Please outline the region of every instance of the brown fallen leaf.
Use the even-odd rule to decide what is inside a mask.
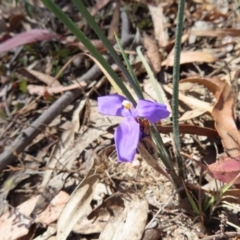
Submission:
[[[202,109],[195,108],[195,109],[190,110],[185,112],[179,119],[179,121],[186,121],[200,116],[206,112],[206,110]]]
[[[159,52],[158,47],[155,41],[149,36],[145,33],[143,35],[143,44],[146,50],[146,54],[149,61],[151,65],[154,72],[155,73],[159,73],[161,69],[161,56]]]
[[[54,94],[60,93],[65,91],[72,90],[77,88],[84,89],[87,87],[87,83],[82,81],[83,82],[81,82],[67,86],[50,87],[35,85],[31,85],[31,84],[27,86],[27,87],[29,94],[36,95],[34,94],[41,96],[45,96],[47,94],[53,95]]]
[[[219,83],[218,83],[214,80],[210,78],[209,79],[207,78],[186,78],[188,79],[183,79],[179,82],[182,83],[183,83],[187,82],[200,84],[204,86],[209,89],[209,90],[215,94],[218,91],[220,91],[220,88]]]
[[[21,23],[25,18],[24,12],[23,14],[21,10],[20,12],[20,9],[15,9],[18,11],[14,11],[14,14],[12,14],[9,20],[9,31],[11,31],[11,32],[15,30]]]
[[[132,194],[128,194],[128,199],[124,200],[124,209],[121,204],[120,206],[115,204],[113,205],[110,201],[106,207],[110,213],[110,217],[105,227],[99,236],[99,240],[119,240],[126,239],[137,240],[141,239],[144,229],[146,225],[148,209],[148,204],[145,198],[140,199],[137,195]]]
[[[103,203],[91,211],[91,212],[87,217],[85,216],[79,220],[76,224],[73,229],[73,231],[82,234],[89,234],[98,233],[102,232],[105,227],[108,223],[110,216],[112,212],[123,211],[124,209],[124,203],[123,198],[122,200],[123,195],[118,193],[116,193],[104,200]]]
[[[231,89],[231,88],[226,82],[225,85],[211,113],[215,121],[215,127],[219,134],[221,138],[222,144],[225,150],[229,155],[230,156],[235,157],[239,155],[240,155],[240,135],[235,123],[234,118],[233,112],[234,100],[232,96]]]
[[[193,51],[189,51],[187,52],[181,52],[180,63],[181,64],[196,62],[204,62],[211,63],[216,61],[217,59],[217,58],[208,53],[203,52],[199,51],[191,52]],[[162,66],[173,66],[174,64],[174,54],[169,54],[167,58],[167,59],[162,62]]]
[[[161,47],[165,47],[168,43],[169,36],[168,35],[167,29],[164,25],[166,24],[166,20],[165,18],[162,4],[158,4],[158,6],[155,6],[148,4],[149,12],[150,12],[154,27],[154,34],[159,46]]]
[[[90,14],[93,16],[99,11],[106,5],[111,1],[109,0],[100,0],[102,1],[97,1],[95,5],[89,9]]]
[[[233,95],[231,91],[231,87],[226,81],[222,82],[218,78],[212,79],[219,86],[220,90],[215,92],[216,102],[211,112],[215,122],[215,127],[219,134],[221,138],[222,144],[228,157],[221,158],[219,161],[208,166],[209,171],[212,176],[220,181],[229,183],[231,181],[237,176],[240,171],[240,163],[239,159],[240,151],[240,134],[236,126],[234,118],[234,100]],[[239,177],[235,183],[240,183]]]
[[[57,224],[57,239],[59,240],[63,240],[67,239],[67,237],[72,230],[77,221],[86,214],[86,209],[90,204],[92,200],[93,194],[95,190],[99,177],[98,175],[93,175],[91,176],[87,176],[79,185],[75,191],[74,191],[69,200],[62,211]]]
[[[193,134],[202,136],[215,137],[219,136],[217,131],[214,129],[203,127],[187,124],[179,124],[179,129],[181,134]],[[171,125],[162,125],[156,124],[157,128],[158,129],[160,133],[163,133],[167,134],[173,131]]]
[[[210,173],[214,178],[226,183],[229,183],[236,178],[236,179],[234,182],[234,184],[240,184],[240,156],[237,156],[233,158],[225,158],[218,161],[217,162],[207,166]]]
[[[31,75],[33,76],[50,87],[57,87],[61,86],[61,85],[57,79],[46,74],[38,71],[26,68],[24,68],[20,70],[21,74],[25,76],[30,74]]]
[[[91,42],[96,48],[98,50],[101,52],[107,51],[106,50],[106,48],[101,40],[93,39],[92,38]],[[77,47],[84,52],[88,52],[87,48],[80,42],[76,39],[73,43],[71,40],[71,42],[69,41],[66,45],[68,46]],[[114,41],[111,40],[110,41],[113,45]]]
[[[120,19],[120,1],[118,0],[114,2],[116,3],[116,5],[113,11],[113,15],[110,25],[108,32],[108,39],[112,41],[115,41],[115,37],[114,34],[116,33],[118,36],[118,30]]]
[[[227,36],[238,37],[240,36],[240,30],[238,29],[232,29],[228,28],[226,29],[209,30],[201,31],[191,31],[191,33],[189,34],[193,35],[205,37],[223,37]]]
[[[193,109],[196,108],[204,110],[206,112],[211,112],[213,107],[212,104],[199,100],[198,99],[193,97],[187,96],[184,94],[180,92],[179,93],[179,100],[183,101],[186,104],[191,108]],[[172,89],[166,85],[162,85],[163,89],[170,94],[172,94]]]
[[[68,193],[61,191],[52,201],[46,209],[42,212],[38,214],[36,220],[32,220],[29,216],[35,205],[39,196],[33,197],[20,205],[14,210],[14,209],[10,212],[5,213],[0,219],[0,224],[1,240],[14,240],[19,238],[28,234],[29,229],[34,222],[40,222],[45,224],[49,224],[57,220],[61,212],[69,197]]]
[[[102,231],[106,225],[110,217],[110,213],[105,209],[102,209],[94,219],[92,220],[87,219],[87,217],[85,216],[78,221],[75,225],[72,231],[76,233],[85,234],[91,234],[98,233],[102,232]]]

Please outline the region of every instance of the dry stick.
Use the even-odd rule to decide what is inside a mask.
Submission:
[[[10,146],[6,148],[0,156],[0,172],[8,165],[9,165],[15,160],[16,156],[23,152],[24,150],[41,131],[50,123],[70,104],[81,95],[82,91],[79,89],[74,89],[76,90],[66,92],[55,102],[45,111],[26,129],[14,140]],[[128,18],[126,13],[123,9],[121,13],[122,24],[121,43],[124,47],[128,42],[133,37],[129,35],[129,23]],[[95,64],[90,70],[79,79],[81,81],[88,81],[94,78],[98,78],[102,73],[98,66]],[[108,55],[107,59],[109,60],[110,58]]]
[[[222,233],[214,235],[208,236],[201,239],[204,240],[215,240],[219,239],[228,238],[239,237],[240,235],[240,233],[236,232],[224,232],[224,236]]]
[[[44,128],[47,125],[58,115],[73,101],[80,95],[82,91],[78,89],[76,89],[73,91],[64,93],[59,99],[50,106],[47,110],[43,112],[41,116],[40,116],[14,140],[10,146],[6,148],[4,152],[0,155],[0,171],[1,171],[8,165],[12,163],[17,155],[21,153]]]

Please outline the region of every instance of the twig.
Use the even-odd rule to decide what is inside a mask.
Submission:
[[[0,155],[0,171],[4,169],[7,165],[11,164],[15,158],[16,155],[20,154],[43,129],[46,125],[47,125],[57,116],[72,102],[81,94],[81,91],[78,89],[75,90],[70,92],[67,92],[64,94],[54,103],[38,118],[26,129],[16,138],[10,146],[6,148],[4,152]]]
[[[0,156],[0,171],[2,171],[6,166],[11,164],[16,158],[15,156],[23,152],[24,150],[32,141],[44,128],[46,126],[53,121],[53,119],[57,117],[64,109],[76,99],[80,96],[82,91],[79,89],[74,89],[76,90],[66,92],[55,102],[45,111],[26,129],[14,140],[10,146],[6,148]],[[125,11],[123,10],[121,13],[122,23],[121,44],[124,46],[131,40],[131,36],[129,34],[129,22]],[[79,81],[90,81],[95,78],[97,78],[101,75],[101,71],[96,64],[86,73],[80,77]],[[107,57],[108,61],[111,57]]]
[[[201,239],[203,240],[214,240],[226,238],[240,237],[240,233],[236,232],[224,232],[224,236],[222,233],[214,235],[208,236],[204,238]]]

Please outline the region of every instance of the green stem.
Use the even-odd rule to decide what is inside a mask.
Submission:
[[[103,42],[105,47],[106,47],[116,63],[121,70],[125,76],[126,79],[128,80],[139,99],[142,99],[143,97],[141,91],[136,85],[134,81],[126,68],[119,57],[112,45],[108,39],[100,28],[97,24],[95,20],[91,15],[87,9],[84,5],[81,0],[72,0],[73,2],[86,20],[87,22],[95,32],[98,36],[101,41]]]
[[[79,41],[83,43],[83,44],[88,50],[106,70],[111,76],[122,91],[129,100],[136,106],[136,102],[122,81],[104,58],[84,34],[69,17],[65,15],[61,9],[51,0],[41,0],[44,4],[54,15],[58,17],[60,21],[62,21],[67,28],[76,36]]]
[[[158,131],[155,124],[151,124],[151,136],[153,140],[157,147],[159,155],[162,161],[170,175],[173,181],[175,188],[178,189],[180,185],[180,182],[173,167],[172,161],[166,149],[162,140],[161,136]]]
[[[185,0],[179,0],[178,11],[177,19],[176,36],[175,45],[174,58],[173,79],[173,96],[172,100],[173,112],[172,116],[173,120],[173,131],[175,142],[176,152],[176,156],[178,167],[178,175],[184,179],[185,172],[184,170],[184,166],[182,157],[180,153],[181,149],[180,136],[179,132],[178,111],[179,103],[178,99],[179,91],[179,82],[180,74],[179,76],[180,68],[180,63],[181,47],[182,27],[183,29],[184,12]]]

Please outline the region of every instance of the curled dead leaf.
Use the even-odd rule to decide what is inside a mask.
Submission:
[[[226,183],[229,183],[236,178],[234,184],[240,184],[240,176],[238,176],[240,172],[240,155],[233,158],[227,158],[221,159],[215,163],[208,165],[208,169],[210,173],[214,178]]]
[[[238,37],[240,36],[240,30],[238,29],[232,29],[228,28],[226,29],[209,30],[199,31],[191,31],[191,35],[211,37],[223,37],[227,36]]]
[[[82,89],[83,88],[84,90],[87,85],[87,83],[82,81],[83,82],[81,82],[67,86],[50,87],[35,85],[28,85],[27,87],[29,94],[43,96],[47,95],[45,94],[47,93],[51,95],[59,93],[66,91],[72,90],[78,88]]]
[[[226,83],[222,90],[221,94],[220,94],[216,104],[215,105],[211,112],[213,117],[215,121],[215,127],[219,134],[221,138],[222,144],[225,150],[230,156],[235,157],[239,155],[240,155],[240,135],[235,123],[233,111],[234,101],[231,91],[231,87]]]
[[[195,62],[202,62],[211,63],[216,61],[218,59],[212,55],[208,53],[197,51],[193,52],[189,51],[187,52],[181,52],[180,60],[180,64],[190,63]],[[162,66],[173,66],[174,64],[174,54],[170,54],[167,58],[167,59],[162,62]]]
[[[39,196],[35,196],[18,206],[15,211],[5,213],[0,219],[0,224],[1,240],[14,240],[26,235],[34,222],[39,222],[49,224],[57,220],[59,216],[69,197],[68,193],[61,191],[51,202],[47,208],[36,216],[36,220],[29,218],[30,214],[34,207],[36,203]]]
[[[25,76],[27,75],[28,76],[29,74],[33,76],[50,87],[57,87],[61,86],[61,85],[57,79],[46,74],[38,71],[26,68],[20,70],[20,73]]]
[[[154,72],[155,73],[156,73],[160,72],[161,68],[161,57],[159,52],[158,47],[154,40],[146,34],[143,34],[143,44],[147,51],[146,50],[146,54]]]

